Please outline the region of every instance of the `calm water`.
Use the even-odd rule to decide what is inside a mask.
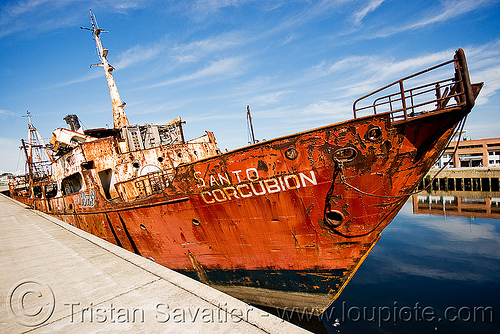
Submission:
[[[411,200],[404,207],[394,220],[382,233],[382,237],[338,299],[323,315],[322,319],[290,319],[296,324],[318,333],[500,333],[500,220],[496,219],[475,217],[473,212],[468,216],[454,216],[438,208],[438,215],[424,214],[414,214]],[[493,198],[493,206],[498,206]]]

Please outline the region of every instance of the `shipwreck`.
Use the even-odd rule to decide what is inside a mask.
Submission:
[[[380,237],[382,231],[393,219],[463,123],[471,110],[483,84],[470,82],[465,55],[461,49],[448,61],[401,79],[362,97],[353,103],[353,119],[303,132],[257,143],[224,153],[219,150],[213,133],[207,132],[195,139],[184,139],[181,117],[162,125],[130,125],[112,75],[113,68],[107,61],[108,52],[101,44],[100,36],[103,30],[97,27],[92,16],[92,31],[107,80],[112,102],[114,128],[82,129],[75,114],[65,117],[70,127],[55,129],[48,145],[40,141],[35,127],[29,122],[29,139],[22,142],[28,166],[26,174],[10,181],[10,193],[13,198],[137,254],[192,277],[247,302],[279,308],[299,308],[319,315],[339,295]],[[47,159],[39,158],[45,149]]]

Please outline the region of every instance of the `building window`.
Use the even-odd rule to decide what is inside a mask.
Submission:
[[[57,187],[57,183],[50,183],[45,185],[45,194],[47,198],[51,198],[56,196],[58,188]]]
[[[496,150],[494,151],[488,151],[489,162],[489,166],[492,167],[500,167],[500,151]]]
[[[459,157],[460,163],[460,167],[482,167],[482,162],[483,154],[481,153],[472,153],[470,154],[460,154]]]
[[[454,167],[453,154],[449,153],[443,153],[439,159],[438,159],[434,165],[435,168],[440,168],[447,164],[447,167]],[[447,162],[450,161],[449,163]]]
[[[447,167],[454,167],[453,156],[452,154],[446,153],[444,155],[443,153],[442,164],[443,165],[444,165],[448,163]]]
[[[465,145],[463,146],[459,146],[459,149],[466,149],[477,148],[481,148],[484,146],[482,145]]]

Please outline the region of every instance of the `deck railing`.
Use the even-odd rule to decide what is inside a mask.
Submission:
[[[360,113],[367,114],[373,114],[390,113],[393,121],[407,120],[407,119],[421,114],[459,106],[466,106],[472,108],[475,99],[469,77],[465,56],[463,49],[458,49],[453,59],[401,79],[368,94],[356,100],[353,105],[354,119],[358,118]],[[452,68],[453,77],[449,77],[442,70],[447,70],[447,65]]]
[[[116,183],[116,188],[122,200],[127,201],[131,201],[144,198],[163,192],[169,185],[172,178],[172,172],[165,172],[155,172],[144,175],[122,182]]]

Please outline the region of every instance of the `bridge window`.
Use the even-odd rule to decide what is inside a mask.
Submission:
[[[82,187],[83,182],[82,177],[80,173],[76,173],[67,177],[62,180],[62,190],[64,195],[66,195],[78,192]]]

